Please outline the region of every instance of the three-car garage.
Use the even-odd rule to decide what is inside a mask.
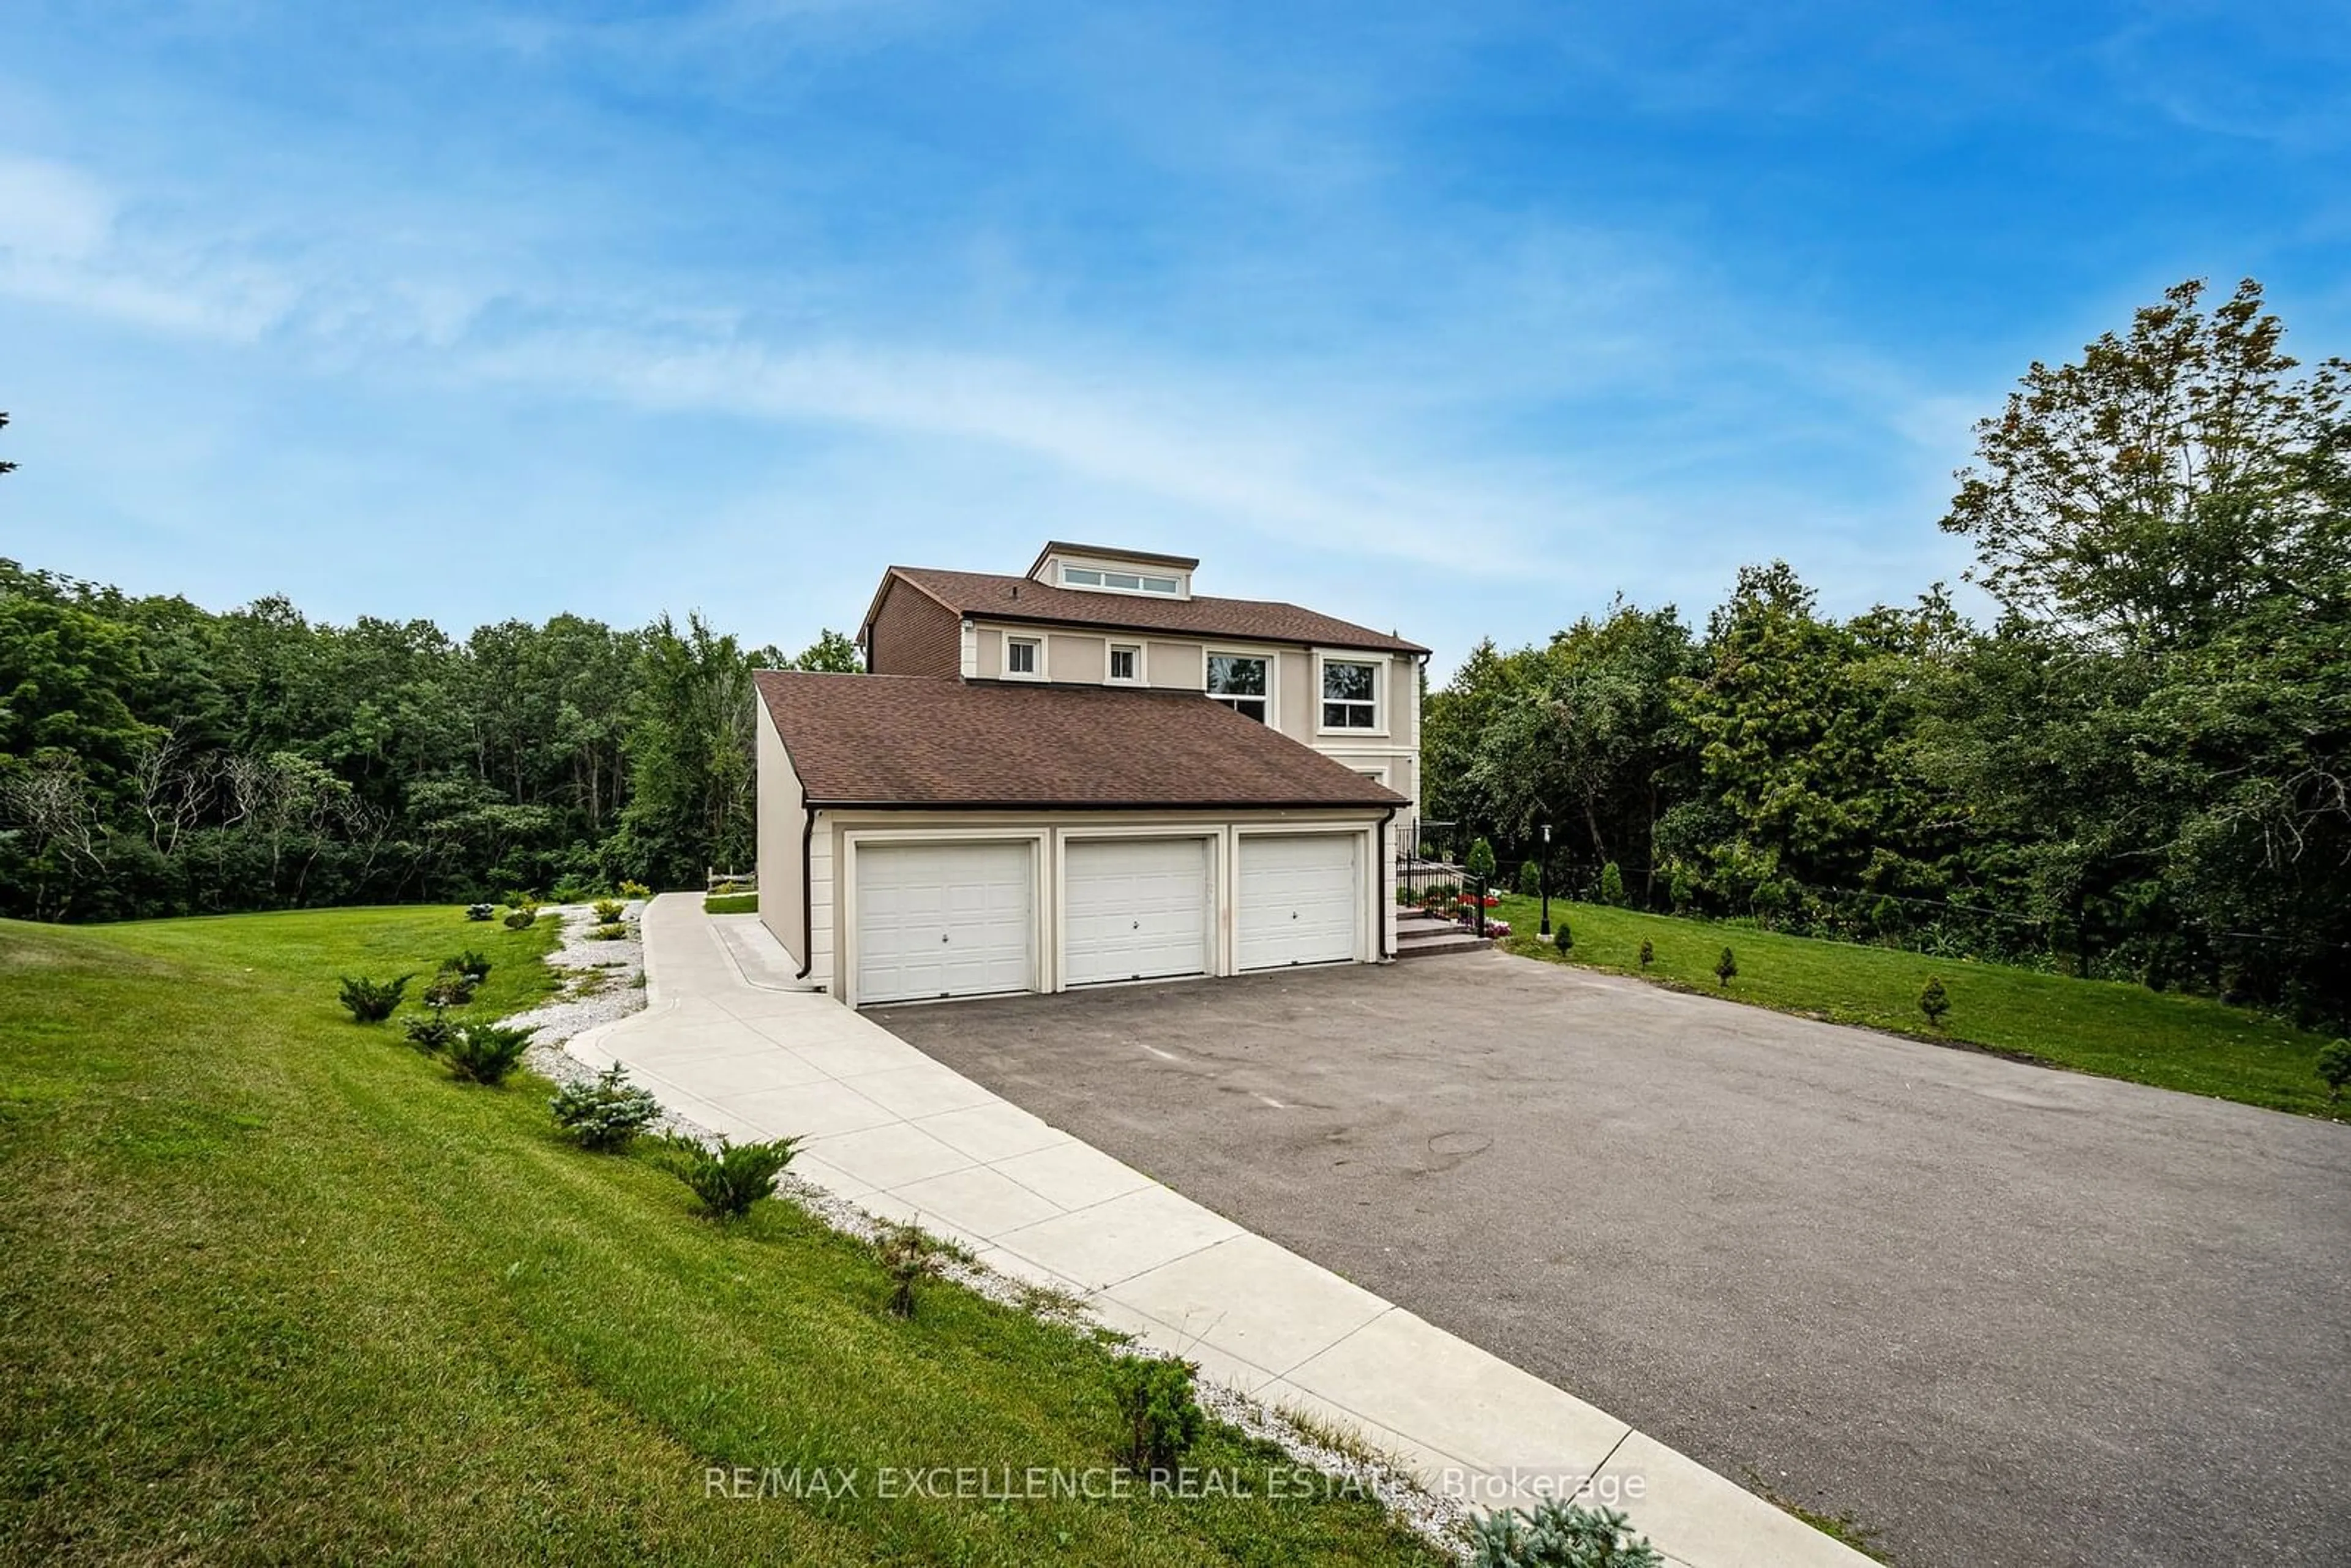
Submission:
[[[971,836],[934,828],[845,827],[841,835],[852,983],[845,999],[862,1005],[1231,973],[1313,964],[1372,961],[1384,956],[1378,928],[1380,824],[1362,821],[1258,827],[1228,822],[1172,832],[1165,826],[1007,825],[1001,836]]]

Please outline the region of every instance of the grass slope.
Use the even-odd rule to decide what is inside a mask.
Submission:
[[[1646,939],[1656,957],[1646,978],[1781,1010],[1930,1039],[1965,1042],[2096,1074],[2307,1114],[2327,1114],[2326,1094],[2314,1066],[2323,1038],[2210,998],[2159,992],[2126,983],[2080,980],[2023,969],[1770,933],[1753,927],[1692,921],[1552,899],[1553,920],[1571,922],[1575,946],[1564,962],[1639,976],[1638,947]],[[1541,904],[1512,894],[1495,910],[1514,930],[1502,946],[1522,956],[1562,961],[1537,934]],[[1929,1030],[1917,1002],[1928,976],[1940,976],[1952,1002],[1939,1032]],[[1726,945],[1736,953],[1740,973],[1727,988],[1718,986],[1712,968]]]
[[[643,1160],[586,1155],[555,1137],[537,1079],[498,1091],[457,1086],[386,1026],[354,1026],[333,1002],[336,973],[429,972],[442,956],[478,946],[496,962],[475,1011],[507,1012],[544,993],[549,927],[520,933],[465,923],[455,909],[333,911],[66,929],[0,924],[0,1557],[14,1561],[358,1559],[1021,1563],[1431,1563],[1432,1556],[1359,1500],[892,1500],[872,1497],[872,1466],[1098,1466],[1114,1440],[1099,1343],[940,1286],[911,1324],[889,1318],[872,1256],[780,1202],[725,1230],[691,1217],[684,1186]],[[852,1501],[706,1498],[705,1466],[865,1466],[864,1495]],[[1261,1475],[1270,1454],[1221,1433],[1196,1458]]]
[[[713,915],[745,914],[758,913],[758,895],[756,892],[747,894],[712,894],[705,897],[705,913]]]

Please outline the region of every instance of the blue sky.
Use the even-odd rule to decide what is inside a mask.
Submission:
[[[1293,599],[1433,643],[1440,674],[1479,635],[1536,641],[1619,591],[1701,618],[1742,562],[1784,556],[1841,612],[1907,598],[1965,562],[1934,527],[1980,415],[2032,358],[2060,359],[2183,276],[2260,277],[2305,358],[2351,351],[2351,26],[2334,5],[961,5],[840,0],[577,6],[14,1],[0,26],[0,555],[221,607],[279,591],[318,616],[430,615],[450,627],[568,609],[628,624],[685,609],[788,649],[855,619],[888,561],[1018,570],[1050,536],[1198,554],[1203,591]]]

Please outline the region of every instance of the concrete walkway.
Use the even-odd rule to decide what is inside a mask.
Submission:
[[[1857,1568],[1867,1560],[1627,1425],[1196,1204],[953,1071],[828,997],[798,988],[788,959],[753,916],[706,916],[694,894],[657,897],[643,916],[649,1004],[643,1012],[570,1041],[572,1055],[599,1069],[616,1058],[678,1114],[738,1139],[805,1135],[793,1172],[884,1218],[907,1218],[967,1246],[995,1270],[1082,1296],[1106,1323],[1198,1363],[1204,1375],[1343,1427],[1418,1467],[1432,1488],[1488,1507],[1590,1485],[1592,1500],[1621,1508],[1663,1552],[1687,1568]]]

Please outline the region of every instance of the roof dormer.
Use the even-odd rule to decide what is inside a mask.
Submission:
[[[1047,544],[1028,574],[1031,580],[1057,588],[1081,591],[1178,600],[1192,598],[1192,574],[1198,563],[1196,559],[1055,541]]]

